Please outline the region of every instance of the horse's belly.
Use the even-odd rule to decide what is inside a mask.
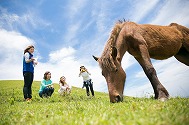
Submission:
[[[163,41],[158,41],[154,42],[157,43],[153,45],[149,45],[148,48],[149,53],[151,58],[162,60],[162,59],[166,59],[173,56],[177,54],[182,45],[181,41],[179,40],[180,41],[175,41],[161,40]]]

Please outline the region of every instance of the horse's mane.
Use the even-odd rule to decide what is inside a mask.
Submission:
[[[117,21],[112,30],[109,38],[105,46],[104,50],[100,59],[101,60],[101,64],[100,65],[102,69],[103,67],[112,71],[115,71],[116,69],[116,67],[113,61],[113,59],[111,55],[112,53],[112,47],[114,47],[118,36],[120,32],[126,21],[124,19],[123,21],[119,20]]]

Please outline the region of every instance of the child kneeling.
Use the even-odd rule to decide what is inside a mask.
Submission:
[[[70,85],[66,83],[66,79],[63,75],[61,78],[60,76],[59,86],[60,84],[60,89],[58,91],[60,95],[64,95],[72,93],[71,92],[71,86]]]

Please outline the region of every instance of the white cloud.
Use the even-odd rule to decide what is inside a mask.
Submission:
[[[26,48],[28,45],[35,44],[35,43],[32,39],[28,38],[17,32],[13,31],[7,31],[3,29],[0,29],[0,47],[1,45],[0,53],[0,57],[3,58],[5,59],[3,60],[8,60],[10,61],[14,60],[14,64],[16,61],[17,63],[19,59],[23,57],[22,56],[24,49],[22,48]],[[17,56],[20,56],[18,60],[17,57]],[[2,60],[1,60],[0,62],[4,61]]]
[[[146,83],[143,85],[139,85],[140,83],[139,84],[138,82],[138,86],[134,86],[130,88],[125,88],[124,93],[124,95],[136,97],[148,97],[152,95],[154,95],[153,89],[150,83]]]
[[[189,25],[189,10],[188,12],[189,1],[182,1],[182,2],[178,0],[173,0],[175,1],[166,1],[164,5],[159,11],[159,13],[158,13],[156,18],[151,22],[152,24],[167,25],[173,22],[174,22],[184,25]]]
[[[106,9],[108,5],[108,3],[104,1],[103,4],[101,4],[98,8],[98,10],[96,7],[96,12],[97,10],[96,15],[97,13],[96,18],[97,16],[96,23],[98,31],[99,32],[103,32],[107,29],[105,25],[105,21],[106,23],[108,19],[108,10]]]
[[[74,1],[70,0],[67,6],[66,7],[68,8],[66,13],[65,13],[70,20],[73,20],[85,6],[86,5],[88,1],[86,0]]]
[[[130,12],[131,17],[130,17],[133,21],[138,22],[142,19],[149,13],[150,13],[150,12],[158,2],[160,0],[147,0],[143,1],[137,1],[134,3],[132,3],[136,6],[134,6],[132,11],[130,11],[131,13]]]
[[[166,60],[156,61],[153,63],[155,70],[156,68],[157,75],[159,79],[162,84],[168,91],[171,97],[179,96],[184,97],[187,95],[189,95],[188,88],[189,90],[189,83],[188,85],[189,77],[189,70],[187,66],[179,62],[173,57]],[[144,84],[143,82],[143,85],[140,85],[140,80],[148,77],[144,74],[143,70],[139,70],[139,71],[132,80],[128,81],[130,82],[125,84],[134,83],[135,85],[135,86],[127,88],[125,88],[125,95],[141,97],[152,95],[154,93],[150,82],[148,81]],[[137,79],[138,79],[138,81],[134,81]],[[138,84],[138,88],[137,86]]]
[[[35,43],[34,41],[29,38],[28,38],[17,32],[13,31],[7,31],[3,29],[0,29],[0,47],[1,45],[0,54],[0,68],[1,70],[0,75],[0,79],[21,79],[22,77],[22,61],[24,49],[25,48],[29,45],[34,45]]]
[[[189,95],[189,92],[187,91],[189,88],[189,83],[188,85],[189,77],[189,70],[187,66],[186,65],[179,62],[178,62],[174,57],[167,60],[154,64],[154,66],[157,70],[157,72],[159,71],[158,75],[161,82],[167,89],[170,93],[171,96],[180,96]]]
[[[75,23],[68,26],[67,31],[63,38],[62,38],[65,44],[68,44],[73,46],[78,43],[77,38],[76,40],[77,34],[79,31],[81,27],[81,22],[79,21]]]
[[[73,49],[75,48],[69,47],[67,48],[63,48],[60,50],[54,51],[49,54],[50,62],[60,62],[65,60],[69,61],[70,57],[68,56],[72,56],[75,52],[76,50]]]
[[[135,63],[137,62],[132,55],[131,55],[127,52],[123,57],[121,64],[122,64],[123,69],[126,69],[131,66]]]
[[[26,10],[25,14],[19,15],[15,13],[9,13],[7,10],[7,9],[0,7],[0,11],[2,11],[2,13],[0,17],[0,27],[4,28],[5,29],[14,30],[18,30],[19,26],[20,27],[24,30],[28,32],[31,32],[31,28],[35,29],[38,28],[45,27],[50,25],[50,23],[44,20],[39,17],[38,16],[32,8],[30,8],[30,10]],[[31,9],[33,11],[30,11]]]

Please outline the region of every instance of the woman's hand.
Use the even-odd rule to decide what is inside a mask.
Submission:
[[[34,65],[37,65],[39,63],[35,61],[34,60]]]
[[[31,58],[30,61],[30,62],[35,61],[35,58]]]

